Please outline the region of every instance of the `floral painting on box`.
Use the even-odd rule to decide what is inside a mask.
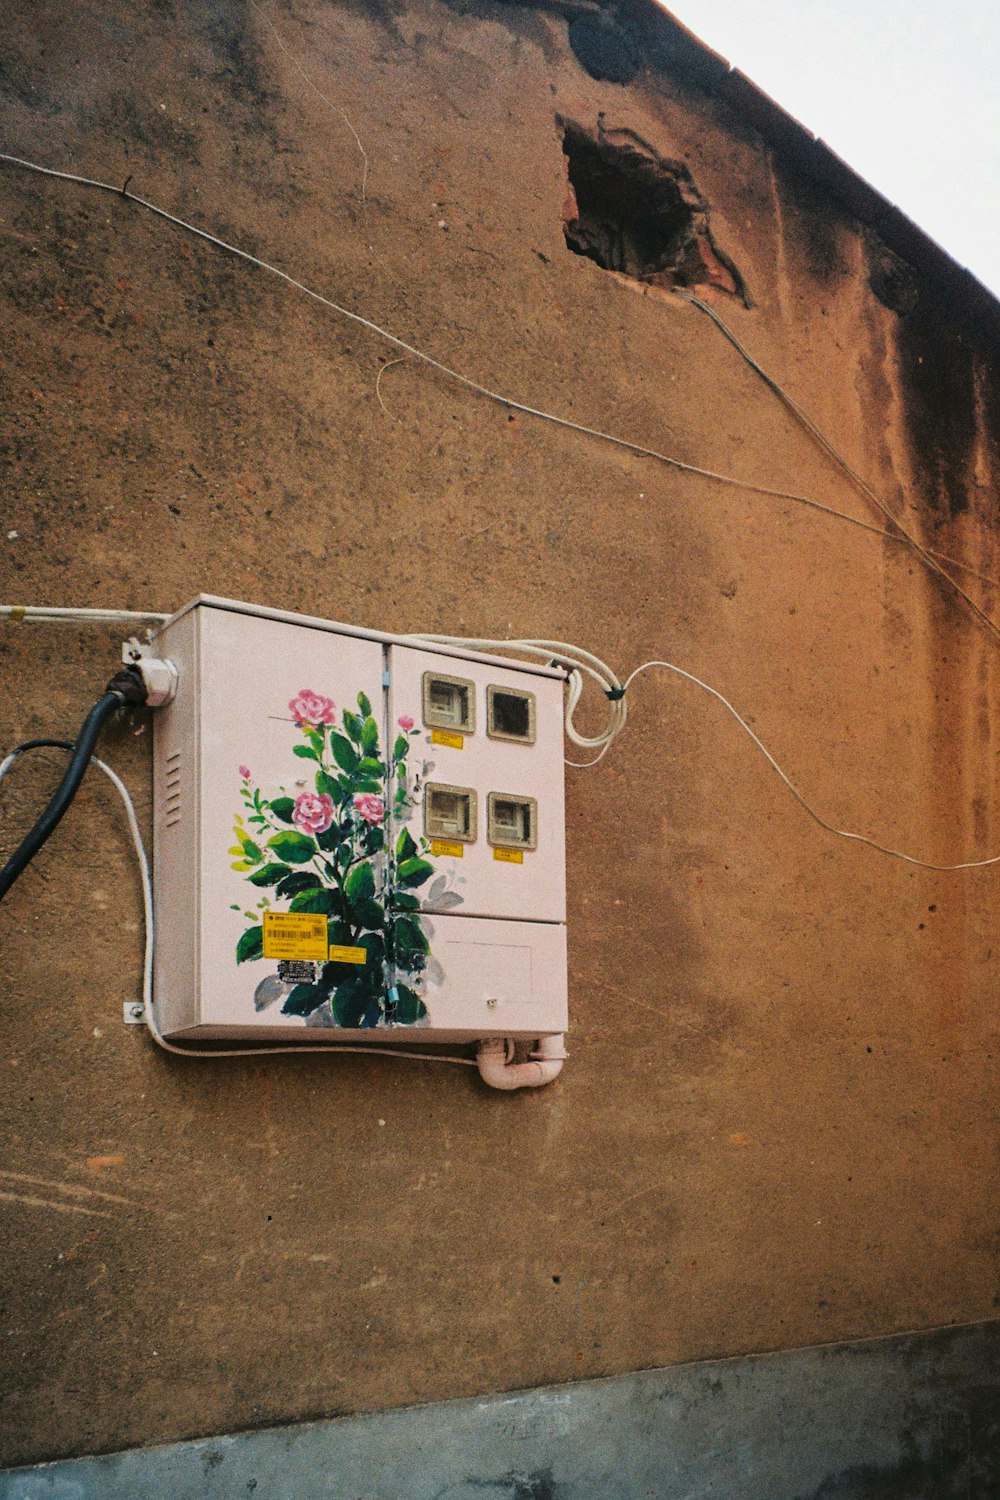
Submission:
[[[263,958],[263,917],[268,911],[320,914],[326,918],[330,959],[278,964],[278,973],[259,982],[254,998],[258,1009],[282,999],[281,1011],[314,1024],[356,1028],[414,1024],[426,1018],[426,1007],[417,992],[431,953],[426,926],[420,915],[417,891],[435,874],[425,838],[416,842],[404,826],[389,847],[386,829],[405,822],[412,805],[406,761],[418,731],[409,715],[398,718],[393,746],[383,754],[379,727],[368,698],[359,692],[356,707],[338,713],[332,698],[304,688],[289,703],[289,712],[302,737],[292,752],[308,765],[308,785],[299,779],[297,793],[265,797],[247,765],[238,767],[243,810],[236,818],[233,866],[261,894],[254,909],[243,912],[248,924],[235,947],[237,964]]]

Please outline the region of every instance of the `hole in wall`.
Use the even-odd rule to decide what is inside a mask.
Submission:
[[[600,118],[595,132],[570,121],[560,120],[568,182],[567,202],[564,211],[564,233],[568,249],[609,270],[664,288],[713,286],[750,303],[741,274],[712,240],[706,205],[685,163],[663,157],[631,130],[608,130]]]

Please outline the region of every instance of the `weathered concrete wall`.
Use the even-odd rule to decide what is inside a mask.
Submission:
[[[0,1500],[129,1500],[138,1495],[183,1500],[240,1500],[259,1493],[276,1500],[478,1500],[484,1492],[498,1500],[681,1500],[718,1495],[735,1500],[994,1500],[1000,1486],[1000,1323],[848,1344],[686,1365],[606,1379],[243,1433],[0,1472]]]
[[[675,680],[650,675],[634,685],[629,733],[599,767],[569,782],[572,1058],[559,1084],[532,1097],[494,1097],[463,1071],[360,1058],[189,1063],[161,1055],[120,1017],[139,980],[141,907],[121,812],[96,777],[0,911],[4,1240],[3,1462],[14,1462],[990,1316],[997,1302],[994,874],[934,875],[828,837],[808,821],[717,704]],[[729,694],[826,817],[943,863],[1000,846],[995,787],[995,633],[972,621],[903,547],[798,506],[715,485],[497,407],[406,360],[373,337],[124,201],[0,165],[5,459],[0,596],[18,601],[171,609],[204,590],[392,629],[556,636],[590,646],[622,669],[664,654]],[[631,132],[690,171],[719,253],[739,271],[752,304],[709,290],[714,305],[916,533],[986,574],[996,574],[997,393],[989,359],[857,224],[763,148],[748,124],[668,71],[641,72],[627,85],[592,78],[572,53],[563,16],[512,5],[107,3],[14,5],[1,36],[4,142],[17,154],[129,187],[249,248],[496,389],[704,466],[806,494],[870,520],[870,508],[699,311],[566,251],[561,120]],[[0,744],[73,728],[116,664],[115,632],[3,626]],[[0,790],[6,851],[51,786],[56,764],[41,755]],[[104,751],[148,807],[149,733],[142,720],[108,733]]]

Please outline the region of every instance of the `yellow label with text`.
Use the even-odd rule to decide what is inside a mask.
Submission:
[[[494,848],[493,853],[494,860],[514,864],[523,864],[523,851],[519,849]]]
[[[457,858],[464,858],[464,846],[461,842],[437,839],[432,839],[430,847],[431,853],[435,856],[447,856]]]
[[[464,748],[464,734],[438,729],[433,729],[431,735],[431,743],[459,750]]]
[[[330,960],[362,965],[367,962],[367,951],[361,947],[346,945],[338,945],[330,944],[328,956]]]
[[[327,917],[322,914],[265,912],[263,916],[262,952],[265,958],[282,960],[287,959],[322,960],[327,957]]]

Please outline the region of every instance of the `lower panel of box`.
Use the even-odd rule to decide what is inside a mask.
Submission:
[[[391,971],[372,951],[364,961],[362,948],[329,950],[356,955],[354,960],[288,962],[262,958],[236,965],[202,964],[199,995],[179,1007],[174,1002],[156,1010],[164,1035],[177,1039],[392,1043],[465,1042],[492,1036],[531,1039],[567,1030],[566,934],[563,924],[420,914],[421,950],[416,951],[412,916],[397,943],[399,961]],[[402,935],[408,935],[409,947],[404,950]]]

